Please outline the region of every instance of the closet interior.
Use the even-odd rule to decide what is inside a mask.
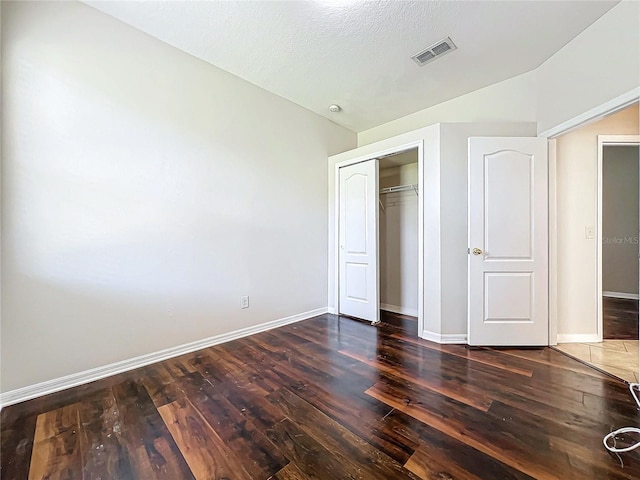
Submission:
[[[380,305],[381,313],[387,312],[418,317],[418,254],[419,250],[418,219],[418,152],[417,148],[379,159],[379,260],[380,282]]]

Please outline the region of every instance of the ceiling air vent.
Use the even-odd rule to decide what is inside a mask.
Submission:
[[[439,41],[411,57],[419,66],[422,66],[445,54],[454,50],[457,48],[450,38],[446,37],[445,39]]]

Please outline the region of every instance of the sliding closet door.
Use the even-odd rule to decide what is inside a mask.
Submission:
[[[379,321],[378,232],[378,159],[374,159],[340,168],[339,177],[339,313],[375,322]]]

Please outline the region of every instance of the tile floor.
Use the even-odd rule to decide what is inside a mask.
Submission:
[[[600,343],[574,343],[558,344],[556,348],[580,360],[587,362],[600,369],[608,372],[630,382],[638,382],[639,344],[639,340],[605,340]]]

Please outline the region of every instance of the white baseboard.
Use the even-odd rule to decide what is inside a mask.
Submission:
[[[327,313],[335,315],[336,313],[337,315],[337,311],[335,307],[328,307],[327,309]]]
[[[598,334],[557,334],[557,343],[596,343],[601,341]]]
[[[625,299],[638,300],[640,299],[640,295],[636,294],[619,292],[603,291],[602,293],[604,297],[608,297]]]
[[[422,338],[431,341],[442,344],[467,344],[467,333],[459,334],[440,334],[424,330],[423,333]]]
[[[91,382],[110,376],[205,348],[234,340],[268,330],[328,313],[328,308],[324,307],[271,321],[223,334],[218,335],[125,360],[32,385],[9,391],[0,394],[0,406],[3,407]]]
[[[398,314],[407,315],[417,317],[418,313],[417,309],[408,308],[400,306],[382,303],[380,305],[380,309],[383,310]]]

